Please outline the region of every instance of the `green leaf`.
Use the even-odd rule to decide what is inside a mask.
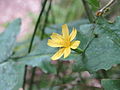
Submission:
[[[54,53],[59,49],[50,47],[47,44],[47,40],[42,40],[44,41],[40,41],[40,43],[39,43],[37,48],[36,46],[36,49],[32,51],[29,55],[17,60],[19,62],[21,62],[25,64],[33,66],[33,67],[36,66],[40,67],[45,73],[56,73],[56,68],[55,66],[51,64],[51,60],[50,59],[53,54],[54,56]],[[69,27],[71,31],[73,27],[77,28],[78,30],[78,37],[77,35],[76,39],[81,41],[81,43],[80,47],[84,49],[86,45],[91,40],[93,36],[90,34],[92,34],[92,30],[90,30],[94,27],[93,26],[92,24],[81,25],[80,27],[80,23],[75,22],[67,25],[72,25]],[[60,59],[63,60],[74,60],[76,62],[73,66],[73,70],[76,71],[85,69],[83,67],[82,59],[81,61],[82,56],[73,51],[69,57],[65,59],[63,58]],[[56,26],[57,29],[54,29],[55,32],[61,32],[61,25],[59,26],[58,24],[58,27]],[[82,38],[82,39],[80,38],[81,36]]]
[[[94,24],[83,24],[85,25],[80,25],[77,33],[76,40],[80,40],[81,42],[79,46],[80,48],[84,50],[86,47],[86,46],[89,42],[90,41],[92,40],[94,35],[93,34],[93,30],[95,26]]]
[[[79,27],[77,35],[76,40],[80,40],[81,42],[79,46],[79,48],[83,49],[84,50],[91,41],[93,38],[93,33],[94,25],[92,24],[86,24],[78,26]],[[77,72],[81,71],[86,70],[83,60],[84,56],[83,54],[76,54],[72,53],[69,57],[71,57],[70,61],[71,60],[75,60],[75,63],[73,65],[73,71]]]
[[[11,60],[8,61],[10,62],[7,62],[0,64],[0,90],[19,90],[19,88],[22,88],[23,79],[24,73],[24,65],[22,64],[16,63]]]
[[[101,82],[103,87],[104,87],[105,90],[120,90],[120,80],[116,80],[108,79],[103,79]]]
[[[98,10],[100,6],[99,0],[87,0],[88,2],[91,6],[94,11]]]
[[[21,20],[19,19],[17,19],[13,21],[7,28],[4,32],[0,34],[0,62],[3,62],[4,61],[12,55],[15,44],[16,39],[17,35],[18,34],[20,30]]]
[[[120,46],[117,44],[120,44],[119,39],[120,31],[119,27],[120,29],[120,18],[118,17],[116,21],[114,22],[116,23],[111,23],[111,24],[102,19],[100,20],[102,21],[101,25],[99,24],[100,25],[95,25],[95,29],[92,34],[92,35],[96,36],[94,35],[98,36],[94,38],[89,45],[84,54],[82,54],[80,59],[79,59],[77,63],[81,63],[82,61],[82,66],[87,70],[93,72],[95,72],[101,69],[103,69],[107,70],[111,68],[114,64],[120,64],[120,55],[119,57],[120,50]],[[88,33],[90,33],[90,29],[88,29],[86,27],[88,26],[85,26],[84,28],[81,29],[85,30],[83,31],[85,32],[84,34],[82,30],[78,30],[83,34],[79,35],[79,36],[81,39],[82,37],[81,42],[85,42],[87,41],[88,43],[91,34]],[[86,48],[86,43],[85,43],[83,45],[81,44],[83,48],[85,46]],[[83,38],[84,36],[86,39],[86,40]],[[82,39],[84,40],[86,41],[82,41]],[[116,43],[115,41],[116,39]],[[79,64],[78,66],[80,66]]]
[[[103,26],[107,25],[107,29],[109,28],[114,31],[117,30],[116,33],[118,32],[119,28],[120,25],[116,23],[117,24],[113,24],[115,23],[108,25],[108,23],[103,20],[103,23],[98,25],[86,24],[82,25],[80,24],[71,24],[71,26],[69,28],[71,31],[73,27],[76,27],[78,31],[78,35],[77,35],[76,39],[81,41],[80,48],[85,49],[86,49],[85,53],[81,54],[77,54],[77,53],[73,51],[71,55],[67,58],[65,59],[61,58],[61,60],[74,60],[75,62],[75,64],[73,64],[73,71],[77,71],[86,70],[93,72],[95,72],[101,69],[103,69],[107,70],[111,68],[114,64],[119,64],[120,62],[120,56],[119,58],[120,49],[118,45],[111,39],[111,36],[112,34],[109,35],[107,31],[107,30],[105,30],[106,27],[102,28],[101,26]],[[42,40],[44,41],[40,41],[40,43],[37,48],[33,51],[27,56],[24,57],[20,59],[18,59],[18,61],[24,63],[28,65],[37,66],[39,66],[44,72],[49,73],[49,72],[56,73],[56,67],[52,64],[51,63],[50,57],[57,51],[57,48],[54,48],[47,46],[47,40]],[[53,32],[61,32],[61,28],[58,24],[58,28],[57,25],[55,30],[55,28],[49,32],[48,30],[48,33]],[[113,29],[113,25],[117,27],[115,27]]]
[[[34,66],[32,67],[36,66],[40,67],[45,73],[56,73],[56,68],[55,66],[51,64],[51,59],[50,59],[53,54],[54,56],[55,51],[56,53],[58,49],[56,48],[49,47],[47,44],[47,38],[46,40],[40,41],[40,42],[36,48],[36,49],[32,51],[29,55],[23,58],[19,59],[18,60],[18,61],[28,65]],[[88,39],[89,35],[91,37],[91,35],[92,31],[90,30],[88,30],[87,29],[91,29],[92,27],[92,25],[91,24],[87,24],[80,27],[80,25],[86,23],[84,22],[89,22],[86,20],[82,20],[80,21],[72,22],[68,24],[68,26],[71,32],[72,31],[73,27],[77,28],[79,34],[78,33],[78,37],[75,38],[78,40],[80,40],[81,40],[81,44],[82,44],[81,47],[84,48],[85,48],[85,46],[91,38],[89,38]],[[60,59],[63,60],[76,60],[76,62],[73,66],[73,70],[75,71],[79,70],[83,70],[82,63],[80,59],[81,59],[81,55],[80,55],[73,51],[71,55],[67,58],[66,59],[62,58]],[[53,32],[56,32],[60,34],[61,32],[61,25],[56,25],[51,27],[54,29],[48,28],[46,28],[46,30],[47,34],[49,34]],[[79,35],[80,37],[82,34],[84,37],[83,38],[85,39],[79,39]],[[85,37],[84,34],[85,36],[84,32],[85,34],[85,30],[87,30],[86,32],[88,33],[86,35]],[[79,63],[77,62],[78,60],[79,62]],[[87,32],[88,31],[89,31],[91,32]]]
[[[56,69],[54,65],[52,63],[50,59],[51,55],[54,55],[52,54],[56,51],[55,50],[54,48],[49,48],[51,47],[47,46],[47,40],[40,41],[40,44],[38,46],[38,48],[37,48],[28,55],[17,60],[18,62],[28,65],[35,67],[35,66],[39,67],[46,73],[54,73],[55,74],[56,73]]]
[[[29,45],[30,45],[31,38],[20,42],[17,42],[15,47],[14,50],[14,55],[11,57],[19,57],[24,56],[28,54]],[[32,51],[37,48],[38,45],[40,40],[39,41],[39,37],[35,37],[34,41],[33,42]]]
[[[100,26],[98,26],[95,31],[95,32],[98,36],[98,38],[95,38],[89,46],[86,51],[84,58],[84,63],[86,68],[91,71],[96,71],[102,69],[108,70],[109,69],[113,66],[111,65],[118,64],[120,63],[120,56],[119,58],[120,48],[119,49],[118,45],[115,44],[109,37],[105,32],[105,31],[100,28],[98,27]]]
[[[109,38],[113,40],[115,44],[116,43],[120,48],[120,28],[119,30],[120,26],[120,16],[116,18],[114,22],[111,23],[106,20],[102,18],[101,20],[101,17],[98,21],[98,23],[99,23],[101,28],[108,34]]]
[[[52,73],[56,74],[56,68],[54,64],[53,65],[51,60],[52,59],[50,59],[53,54],[54,56],[54,53],[59,49],[55,48],[54,48],[47,46],[47,40],[40,41],[40,44],[38,46],[38,48],[37,48],[28,55],[20,58],[16,60],[18,61],[17,62],[21,63],[35,67],[36,66],[40,68],[46,73]],[[61,58],[61,60],[79,60],[80,59],[80,55],[79,55],[74,52],[69,56],[69,57],[65,59]],[[82,69],[81,66],[80,69]],[[76,65],[75,66],[76,68]]]
[[[50,58],[48,55],[43,56],[45,55],[40,55],[34,56],[36,55],[32,56],[28,56],[27,58],[27,56],[23,58],[19,59],[19,62],[23,64],[24,64],[35,67],[35,66],[39,67],[44,71],[42,72],[48,73],[52,73],[56,74],[56,70],[55,66],[51,63]]]

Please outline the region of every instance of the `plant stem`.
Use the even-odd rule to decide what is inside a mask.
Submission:
[[[23,90],[25,90],[25,85],[26,81],[27,69],[27,65],[25,65],[24,77],[23,82],[23,86],[22,84]]]
[[[44,30],[46,26],[46,24],[48,20],[48,16],[51,6],[52,0],[50,0],[50,4],[48,8],[48,11],[46,13],[45,22],[43,27],[41,36],[43,40],[44,34]],[[34,80],[35,72],[37,67],[34,67],[32,71],[32,73],[30,85],[29,90],[32,90],[32,85]],[[43,12],[45,7],[46,3],[47,0],[45,0],[44,4],[43,2],[43,7],[42,11],[40,11]],[[39,18],[38,18],[38,21],[41,19]],[[41,14],[40,12],[40,16],[41,16]],[[37,30],[37,29],[38,28],[34,29]],[[36,34],[36,33],[37,32],[33,33]],[[37,27],[38,27],[38,26],[37,25]],[[39,23],[39,22],[38,22],[38,23]]]
[[[87,4],[86,0],[82,0],[86,13],[90,22],[90,23],[94,23],[94,16],[91,9],[89,7],[88,2]]]
[[[71,49],[74,51],[80,54],[84,52],[85,51],[80,48],[76,48],[78,49]]]
[[[63,62],[62,61],[58,61],[57,74],[58,79],[63,82],[61,83],[64,84],[64,80],[63,79],[59,74],[61,71],[63,66]]]
[[[58,61],[58,63],[57,67],[58,65],[57,70],[57,77],[59,77],[59,73],[61,69],[62,65],[63,67],[62,61]]]
[[[43,4],[43,5],[42,9],[40,13],[37,21],[35,27],[31,40],[28,51],[29,54],[31,51],[34,39],[37,29],[41,20],[41,17],[45,8],[47,1],[48,0],[45,0]],[[25,89],[26,77],[27,72],[27,68],[28,66],[26,64],[25,69],[24,76],[23,85],[23,89]],[[35,69],[31,70],[34,72],[35,72]],[[34,75],[33,73],[31,77],[35,78],[33,77]],[[33,79],[31,79],[31,82],[33,82]],[[30,86],[32,86],[31,84]]]
[[[37,29],[41,20],[42,15],[46,5],[47,1],[48,0],[46,0],[43,2],[43,6],[38,18],[37,21],[34,31],[32,37],[28,51],[28,53],[30,53],[32,48],[33,43],[35,35],[37,31]]]
[[[32,85],[34,80],[35,72],[37,67],[34,67],[32,70],[31,80],[29,85],[29,89],[27,90],[32,90]]]
[[[45,31],[46,24],[47,25],[49,13],[51,8],[52,0],[50,0],[49,6],[47,11],[46,14],[45,21],[42,29],[41,36],[41,41],[44,37]]]

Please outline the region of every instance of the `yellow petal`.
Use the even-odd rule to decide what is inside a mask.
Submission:
[[[76,37],[77,31],[74,27],[70,35],[70,41],[71,41]]]
[[[71,44],[71,48],[74,49],[75,49],[79,46],[80,42],[81,41],[72,41]]]
[[[65,48],[64,53],[64,58],[68,57],[71,52],[71,51],[70,47],[66,47],[68,48]]]
[[[69,37],[69,30],[67,24],[63,24],[65,25],[62,25],[62,33],[64,38]]]
[[[54,54],[51,58],[52,60],[56,60],[60,58],[63,54],[65,49],[63,48],[62,47],[59,51]]]
[[[50,37],[54,40],[63,41],[63,40],[62,36],[56,33],[52,33],[52,35]]]
[[[49,39],[47,45],[53,47],[63,47],[63,43],[61,41]]]

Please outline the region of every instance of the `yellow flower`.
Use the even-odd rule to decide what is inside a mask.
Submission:
[[[58,59],[63,55],[64,55],[64,58],[68,57],[71,52],[71,49],[75,49],[79,46],[80,42],[81,41],[75,40],[77,41],[71,41],[76,37],[77,31],[74,27],[71,33],[70,34],[69,36],[69,32],[68,27],[65,23],[63,26],[62,24],[62,35],[56,33],[52,33],[51,38],[52,39],[49,39],[47,44],[52,47],[60,47],[60,49],[53,55],[51,59],[53,60],[57,60]]]

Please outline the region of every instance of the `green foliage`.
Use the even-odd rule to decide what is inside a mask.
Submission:
[[[99,9],[100,5],[99,0],[87,0],[87,1],[90,5],[91,6],[93,11],[95,11]]]
[[[1,46],[0,51],[0,90],[17,90],[22,87],[23,82],[24,70],[24,65],[22,64],[16,63],[14,62],[10,59],[9,59],[11,56],[13,52],[14,46],[15,48],[15,43],[18,32],[19,34],[20,29],[21,21],[20,19],[17,19],[13,21],[7,28],[4,32],[0,34],[0,48]]]
[[[47,40],[42,40],[44,41],[40,41],[40,42],[36,48],[37,49],[33,49],[35,50],[28,55],[17,60],[18,62],[28,65],[35,67],[35,66],[39,67],[46,73],[56,73],[56,69],[54,65],[52,64],[51,63],[50,57],[55,51],[55,49],[53,48],[49,48],[47,45]]]
[[[75,65],[76,68],[76,69],[74,68],[75,71],[80,70],[79,68],[83,69],[83,68],[92,72],[99,71],[97,70],[103,69],[107,70],[111,68],[114,64],[119,64],[120,62],[119,55],[120,51],[119,46],[115,43],[113,39],[110,38],[113,37],[109,35],[114,35],[110,33],[112,32],[107,32],[108,28],[112,28],[108,30],[110,30],[115,32],[115,29],[117,34],[120,26],[118,22],[120,21],[120,19],[118,16],[116,23],[110,24],[105,20],[101,18],[100,20],[103,22],[101,22],[99,21],[98,25],[87,24],[81,25],[81,23],[79,22],[74,25],[74,23],[68,24],[68,25],[71,30],[73,26],[78,29],[78,34],[76,39],[81,41],[81,45],[79,46],[83,49],[87,48],[86,49],[85,53],[81,55],[73,54],[66,59],[69,60],[76,60],[76,64]],[[61,31],[60,29],[61,29],[59,25],[57,26],[52,26],[53,29],[46,29],[46,32],[47,30],[49,34],[50,30],[52,32],[57,32],[57,33]],[[55,27],[55,31],[53,31],[54,29]],[[76,65],[77,64],[79,64],[80,65]],[[104,26],[103,24],[104,22]],[[74,57],[75,55],[75,59]],[[76,66],[78,66],[77,68]]]
[[[24,74],[24,65],[22,64],[16,63],[11,60],[9,60],[9,61],[2,64],[0,64],[0,90],[17,90],[22,87]]]
[[[120,50],[119,48],[109,37],[102,29],[96,28],[98,30],[95,30],[95,34],[99,35],[98,36],[98,38],[94,38],[94,39],[86,51],[85,60],[86,60],[85,63],[86,67],[92,71],[96,71],[102,69],[106,69],[106,70],[110,69],[112,65],[117,64],[119,64],[120,63],[120,59],[119,56]]]
[[[10,57],[12,55],[13,51],[15,45],[16,37],[20,30],[21,20],[19,19],[17,19],[11,23],[7,28],[5,31],[6,32],[1,33],[0,36],[0,63],[4,62],[4,61]]]
[[[17,90],[22,87],[23,82],[23,78],[25,65],[31,66],[34,67],[38,67],[46,74],[52,74],[58,76],[59,76],[58,70],[60,67],[61,75],[61,77],[57,78],[55,77],[56,80],[50,81],[49,80],[49,84],[46,84],[47,79],[45,78],[40,80],[45,80],[41,82],[41,87],[46,89],[49,86],[56,87],[58,88],[57,84],[65,84],[75,80],[75,77],[71,76],[74,75],[72,74],[77,72],[79,73],[82,71],[96,72],[102,69],[108,70],[109,69],[114,65],[120,64],[120,55],[119,57],[120,51],[120,17],[116,17],[118,18],[112,23],[108,22],[106,19],[98,17],[96,20],[96,24],[91,24],[87,21],[89,20],[81,19],[81,20],[69,23],[67,24],[71,32],[73,28],[73,27],[77,29],[78,30],[76,40],[80,40],[81,42],[79,48],[81,48],[85,51],[81,54],[79,54],[74,51],[72,51],[71,55],[67,58],[66,59],[62,58],[60,60],[61,64],[60,66],[58,61],[57,64],[53,64],[53,63],[50,58],[58,49],[56,48],[49,47],[47,44],[49,37],[48,37],[52,32],[61,33],[61,28],[62,24],[59,24],[51,26],[45,28],[45,32],[46,36],[44,40],[40,40],[39,37],[35,37],[35,39],[33,43],[32,51],[28,54],[28,49],[30,41],[30,39],[19,43],[16,43],[16,38],[20,30],[20,27],[21,23],[20,19],[17,19],[11,23],[8,27],[4,32],[0,34],[0,86],[0,90]],[[119,90],[120,86],[119,88],[120,81],[118,80],[104,79],[103,81],[102,79],[102,84],[105,89],[106,90]],[[67,66],[67,64],[62,63],[65,62],[72,62],[70,61],[75,61],[69,66],[72,72],[68,75],[62,73],[66,70]],[[89,0],[90,5],[95,4],[97,8],[98,7],[99,7],[98,1],[96,0]],[[64,77],[62,77],[62,74],[63,74]],[[55,84],[56,86],[53,85]]]
[[[108,79],[103,79],[101,82],[105,90],[120,90],[120,80],[116,80]]]
[[[105,21],[107,20],[101,19],[102,22],[99,21],[98,25],[90,24],[84,24],[84,20],[83,22],[76,22],[70,23],[68,24],[70,31],[74,27],[78,30],[78,34],[76,38],[76,39],[81,41],[81,45],[79,46],[83,49],[86,49],[85,53],[80,55],[74,52],[66,59],[61,58],[64,60],[75,60],[76,63],[73,66],[73,70],[78,72],[81,70],[87,70],[91,72],[95,72],[101,69],[103,69],[107,70],[111,68],[114,64],[118,64],[120,63],[119,54],[120,53],[119,46],[115,43],[113,39],[110,38],[113,37],[109,35],[111,35],[110,32],[106,31],[109,29],[107,28],[111,28],[111,31],[114,30],[119,30],[119,27],[120,26],[115,24],[120,24],[118,23],[108,24],[110,23]],[[31,53],[25,57],[17,61],[23,62],[29,65],[36,66],[40,67],[43,71],[48,73],[49,72],[54,72],[55,74],[55,68],[47,71],[48,68],[46,67],[42,67],[44,66],[43,62],[49,62],[51,68],[52,63],[51,65],[50,62],[50,58],[57,50],[48,46],[47,45],[47,40],[42,40],[44,41],[40,41],[38,48]],[[55,32],[60,33],[61,31],[61,25],[56,25],[54,26],[49,27],[51,28],[46,28],[46,33],[50,34],[51,32]],[[117,22],[119,22],[120,20],[118,17],[117,20],[118,18]],[[104,27],[103,24],[100,23],[104,23]],[[49,66],[48,64],[45,66]],[[115,31],[117,32],[119,31]]]

